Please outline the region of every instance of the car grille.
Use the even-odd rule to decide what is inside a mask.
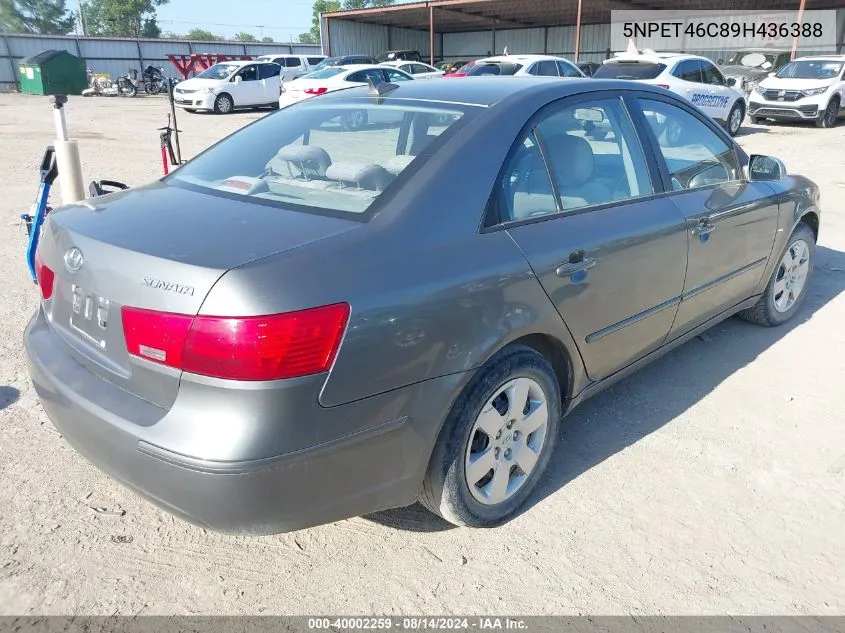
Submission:
[[[760,107],[756,109],[749,109],[750,113],[754,116],[758,116],[787,117],[799,119],[800,118],[814,118],[817,114],[817,106],[802,106],[797,108],[786,108]]]
[[[768,89],[763,94],[764,98],[769,101],[778,101],[791,102],[800,99],[803,95],[801,91],[793,90],[782,90]]]

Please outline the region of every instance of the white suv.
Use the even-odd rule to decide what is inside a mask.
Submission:
[[[734,87],[735,79],[727,80],[713,63],[705,57],[681,54],[649,52],[637,54],[624,53],[607,60],[593,73],[593,79],[628,79],[659,86],[684,97],[713,119],[723,124],[732,137],[738,133],[745,115],[745,93]]]
[[[263,55],[255,59],[266,61],[278,64],[281,68],[281,77],[283,81],[289,81],[297,77],[310,72],[321,62],[326,58],[322,55],[317,55],[311,56],[291,54],[275,54],[271,55]]]
[[[845,55],[829,55],[797,58],[759,83],[749,98],[749,117],[753,124],[765,119],[788,120],[814,120],[818,127],[835,127],[845,102]]]

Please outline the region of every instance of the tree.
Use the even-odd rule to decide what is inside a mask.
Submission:
[[[67,10],[65,0],[0,0],[0,31],[52,35],[64,35],[74,31],[75,17]]]
[[[234,38],[239,41],[246,42],[254,42],[258,41],[256,37],[250,33],[244,32],[240,32],[235,34]]]
[[[341,0],[315,0],[313,7],[312,22],[312,28],[307,32],[301,33],[298,38],[301,43],[315,44],[320,43],[321,34],[320,23],[320,14],[324,12],[331,12],[341,10]]]
[[[185,39],[196,40],[201,40],[210,41],[222,39],[215,35],[209,31],[203,29],[195,28],[188,32]]]
[[[261,42],[266,43],[274,43],[274,39],[273,38],[269,36],[266,36],[261,39]]]
[[[85,34],[103,36],[132,37],[157,37],[160,31],[156,21],[156,7],[166,4],[169,0],[90,0],[81,4]]]
[[[308,32],[301,33],[298,38],[300,43],[318,44],[321,40],[320,19],[320,13],[333,12],[342,10],[355,10],[360,9],[386,6],[394,4],[395,0],[343,0],[343,3],[339,0],[315,0],[313,7],[312,26]]]

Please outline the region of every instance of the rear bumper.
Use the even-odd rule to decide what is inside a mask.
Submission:
[[[143,439],[157,425],[164,424],[155,413],[171,414],[103,381],[67,355],[40,311],[26,327],[25,342],[31,377],[46,413],[68,442],[90,462],[157,505],[185,520],[217,531],[236,534],[269,534],[291,531],[414,502],[436,430],[425,423],[414,425],[408,415],[396,416],[332,440],[271,457],[232,461],[197,459]],[[114,413],[128,409],[137,412],[131,421]],[[98,400],[89,399],[92,383],[97,383]],[[321,419],[299,420],[303,425],[320,425]]]

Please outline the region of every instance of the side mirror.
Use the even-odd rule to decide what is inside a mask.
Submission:
[[[731,78],[727,78],[726,82],[727,86],[733,87],[736,86],[737,81],[735,77],[729,77]]]
[[[787,177],[787,171],[783,162],[778,158],[762,155],[751,155],[748,167],[748,181],[778,181]]]
[[[243,78],[239,75],[237,75],[231,80],[235,83],[241,83],[243,80]]]

